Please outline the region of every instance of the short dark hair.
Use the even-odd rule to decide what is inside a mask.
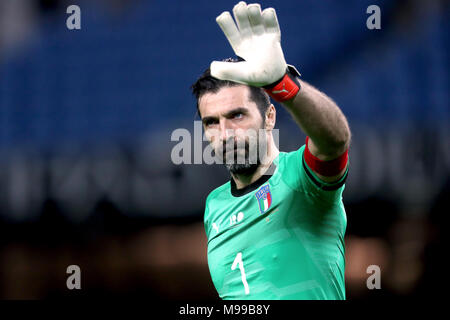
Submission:
[[[232,87],[242,85],[244,85],[239,83],[231,81],[218,79],[211,76],[210,67],[203,72],[203,73],[191,87],[192,93],[196,97],[197,101],[197,111],[200,116],[199,105],[199,99],[206,93],[214,93],[218,92],[221,88],[226,87]],[[264,122],[266,112],[271,103],[268,95],[263,88],[251,86],[247,86],[250,91],[250,99],[255,102],[262,117]],[[239,62],[239,60],[231,58],[228,58],[221,61],[228,62]]]

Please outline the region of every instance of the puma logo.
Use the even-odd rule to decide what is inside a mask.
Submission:
[[[281,90],[275,90],[271,92],[274,94],[282,93],[285,92],[287,93],[290,92],[285,89],[285,83],[283,83],[283,89]]]

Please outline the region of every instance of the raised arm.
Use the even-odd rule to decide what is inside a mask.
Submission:
[[[308,137],[308,143],[305,153],[306,162],[321,179],[327,182],[332,182],[337,180],[345,174],[347,163],[347,150],[350,143],[350,132],[348,124],[343,114],[336,104],[327,96],[304,81],[298,79],[298,73],[296,69],[287,65],[284,56],[281,46],[281,33],[275,10],[269,7],[262,11],[259,4],[247,4],[242,1],[233,7],[234,22],[229,12],[224,12],[215,19],[226,36],[236,55],[240,57],[245,61],[235,63],[214,61],[211,65],[211,75],[219,79],[232,81],[253,86],[263,87],[271,97],[285,106]]]
[[[313,155],[321,160],[326,161],[335,159],[342,155],[349,147],[351,135],[347,120],[342,112],[333,100],[325,94],[304,81],[300,80],[301,88],[293,99],[282,102],[286,109],[290,112],[294,119],[309,138],[308,141],[308,149]],[[320,178],[325,181],[333,181],[339,179],[345,172],[345,167],[340,173],[334,176],[324,176],[319,174]]]

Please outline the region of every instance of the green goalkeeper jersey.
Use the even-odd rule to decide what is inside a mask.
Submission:
[[[272,165],[272,174],[263,176],[252,184],[242,189],[236,189],[233,179],[210,193],[206,201],[204,221],[208,244],[208,264],[214,285],[221,299],[345,299],[345,285],[344,281],[345,261],[344,235],[346,228],[346,215],[342,200],[342,194],[348,170],[340,180],[332,184],[323,182],[307,165],[303,158],[304,144],[299,150],[290,153],[280,152]]]

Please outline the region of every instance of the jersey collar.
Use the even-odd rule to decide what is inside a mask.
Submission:
[[[276,168],[276,166],[272,161],[272,163],[265,173],[257,180],[243,188],[239,189],[237,189],[235,182],[233,178],[230,179],[231,187],[231,194],[236,197],[239,197],[247,194],[255,190],[270,179],[274,173]]]

